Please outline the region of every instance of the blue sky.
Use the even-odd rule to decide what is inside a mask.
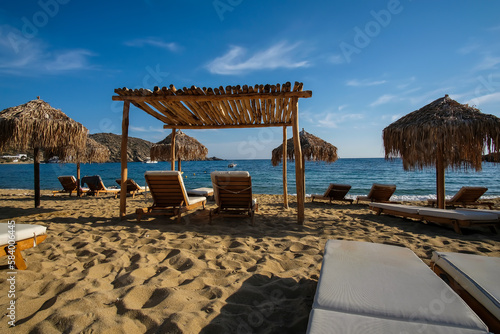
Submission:
[[[500,1],[425,1],[421,0],[381,1],[251,1],[247,0],[173,1],[148,0],[95,2],[71,0],[4,1],[0,7],[0,110],[40,97],[87,127],[91,133],[104,132],[121,133],[122,103],[111,100],[115,88],[149,88],[173,85],[177,87],[191,86],[210,87],[243,84],[271,84],[300,81],[314,96],[299,101],[300,127],[337,146],[340,158],[384,156],[381,130],[396,119],[446,94],[460,102],[475,105],[483,112],[500,116]],[[210,155],[229,159],[270,158],[272,149],[282,142],[282,128],[205,130],[185,131],[207,146]],[[156,142],[168,135],[161,122],[135,107],[131,107],[129,135]]]

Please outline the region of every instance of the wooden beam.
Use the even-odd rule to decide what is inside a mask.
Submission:
[[[80,162],[77,162],[77,197],[81,197],[81,188],[80,190],[81,184],[81,175],[80,166]]]
[[[176,128],[172,128],[171,141],[171,170],[174,171],[175,169],[175,144]]]
[[[312,95],[312,91],[291,91],[287,92],[248,93],[234,94],[208,95],[174,95],[170,96],[162,95],[151,95],[147,96],[139,95],[118,95],[112,96],[112,101],[125,101],[144,102],[161,100],[170,102],[173,101],[181,102],[204,101],[237,100],[250,99],[295,98],[310,98]]]
[[[129,116],[130,102],[125,100],[123,108],[122,128],[121,157],[121,180],[120,203],[120,218],[121,220],[125,219],[126,213],[127,177],[128,179],[127,154],[128,138]]]
[[[304,171],[302,164],[302,152],[300,144],[300,138],[298,118],[298,98],[294,97],[296,98],[292,98],[292,123],[294,145],[295,163],[296,184],[297,202],[297,216],[298,224],[304,225],[304,219],[305,221],[304,210],[305,195],[304,188],[304,179],[303,175]]]
[[[40,169],[39,152],[39,148],[35,146],[34,151],[34,204],[35,208],[39,208],[40,206]]]
[[[288,204],[288,200],[287,179],[287,128],[285,125],[283,128],[283,189],[284,199],[283,197],[284,203],[284,208],[287,209],[289,208]]]
[[[292,122],[287,123],[281,123],[259,124],[240,124],[208,125],[183,125],[171,124],[173,125],[166,124],[162,127],[165,129],[169,129],[173,128],[180,129],[218,129],[227,128],[225,129],[232,128],[247,128],[270,127],[275,127],[292,126]]]

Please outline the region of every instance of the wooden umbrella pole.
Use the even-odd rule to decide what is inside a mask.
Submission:
[[[178,170],[180,173],[181,169],[181,159],[179,156],[178,161]]]
[[[127,157],[128,134],[129,120],[129,114],[130,102],[125,100],[123,109],[122,130],[121,155],[121,180],[120,203],[120,218],[121,220],[125,219],[126,211],[126,201],[127,189],[126,184],[128,176]]]
[[[297,204],[297,214],[298,224],[303,225],[305,220],[304,211],[304,200],[305,202],[304,194],[303,185],[304,187],[303,176],[304,170],[302,164],[302,152],[300,144],[300,137],[298,119],[298,98],[292,98],[292,102],[291,104],[292,110],[293,138],[294,142],[295,164],[296,182]]]
[[[437,198],[437,204],[438,208],[443,209],[445,209],[445,169],[442,152],[439,148],[437,152],[436,171],[436,176]]]
[[[288,204],[288,200],[287,179],[287,129],[285,125],[283,128],[283,185],[284,203],[284,208],[287,209],[289,208]]]
[[[172,128],[171,143],[171,170],[174,171],[175,169],[175,141],[176,129],[174,128]]]
[[[35,148],[34,149],[34,186],[35,204],[35,208],[39,208],[40,206],[40,169],[39,152],[39,148],[37,147]]]
[[[80,197],[81,195],[81,181],[80,166],[80,162],[77,162],[77,196]]]

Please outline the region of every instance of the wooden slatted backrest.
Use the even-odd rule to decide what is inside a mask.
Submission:
[[[343,184],[335,184],[331,183],[323,196],[331,198],[335,200],[342,200],[349,191],[351,189],[351,185]]]
[[[244,171],[218,172],[211,172],[211,176],[214,190],[214,197],[217,205],[224,208],[247,208],[251,206],[252,200],[251,178],[248,172]]]
[[[76,180],[74,176],[59,176],[58,178],[65,191],[76,191],[77,189],[77,184]]]
[[[396,189],[396,185],[374,184],[373,184],[371,189],[368,195],[368,198],[373,201],[389,201],[390,197],[392,196]]]
[[[154,206],[162,207],[179,206],[185,205],[188,203],[187,196],[182,177],[181,172],[177,171],[154,171],[145,173],[145,178],[154,202]]]
[[[127,179],[126,185],[127,189],[127,192],[131,192],[134,191],[141,190],[140,186],[132,179]],[[116,179],[116,183],[118,183],[121,187],[121,179]]]
[[[105,187],[101,178],[98,174],[93,176],[86,176],[81,179],[82,184],[86,183],[90,190],[93,191],[106,190],[106,187]]]
[[[450,201],[451,202],[466,202],[464,203],[470,202],[472,203],[477,201],[488,189],[489,188],[483,187],[462,187],[453,197]]]

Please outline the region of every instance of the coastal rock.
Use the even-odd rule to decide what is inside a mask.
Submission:
[[[150,149],[153,143],[142,139],[133,137],[128,138],[127,160],[130,162],[142,162],[148,160],[150,155]],[[120,162],[121,158],[121,135],[118,135],[110,133],[95,133],[88,136],[93,139],[99,143],[106,146],[110,151],[110,162]]]

